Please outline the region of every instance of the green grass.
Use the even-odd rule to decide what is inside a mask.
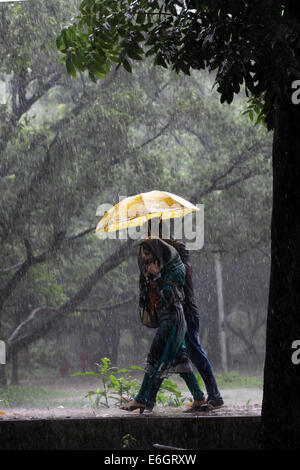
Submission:
[[[222,389],[248,388],[263,388],[263,378],[256,376],[242,376],[237,372],[233,371],[226,374],[215,374],[216,380],[219,388]]]
[[[86,392],[82,387],[86,381],[80,379],[81,391],[67,390],[69,387],[60,385],[59,388],[28,384],[16,385],[11,385],[6,388],[0,388],[0,410],[8,407],[45,408],[54,408],[60,406],[67,408],[81,408],[88,405],[88,401],[84,398],[87,392],[98,386],[102,385],[96,381],[94,385],[86,383]],[[249,388],[262,388],[263,384],[263,377],[247,376],[242,376],[237,372],[232,372],[225,374],[215,374],[218,387],[222,390],[226,389]],[[174,375],[170,379],[178,384],[181,389],[185,389],[183,381]],[[69,378],[71,379],[70,383],[74,385],[73,378]],[[142,380],[142,376],[136,380]],[[201,381],[201,387],[203,387],[203,381]],[[76,381],[78,385],[78,377]]]
[[[237,372],[233,371],[226,374],[215,373],[215,376],[218,387],[221,390],[226,390],[258,388],[261,389],[263,388],[263,378],[260,376],[242,376]],[[184,382],[179,378],[174,375],[172,378],[173,381],[178,384],[180,389],[183,390],[186,388]],[[205,390],[205,386],[202,379],[199,380],[199,374],[197,374],[197,380],[199,381],[201,389]]]
[[[66,391],[33,385],[18,385],[14,386],[12,385],[5,388],[0,388],[0,408],[11,407],[23,407],[42,408],[59,406],[60,405],[64,405],[65,400],[70,397],[70,393]]]

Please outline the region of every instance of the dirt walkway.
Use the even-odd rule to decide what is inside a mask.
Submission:
[[[173,407],[157,406],[153,415],[154,417],[167,416],[189,416],[194,415],[206,417],[209,416],[261,416],[262,389],[248,388],[246,389],[233,389],[221,391],[226,405],[223,408],[209,412],[188,414],[182,412],[187,408],[186,405],[177,408]],[[93,409],[91,407],[73,408],[68,408],[61,405],[54,408],[8,408],[2,411],[5,414],[0,414],[0,420],[22,420],[72,418],[79,418],[122,417],[139,416],[138,412],[125,412],[116,407]]]

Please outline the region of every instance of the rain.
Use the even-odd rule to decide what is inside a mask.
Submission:
[[[2,61],[0,67],[0,239],[0,449],[29,449],[66,448],[129,450],[175,451],[260,448],[259,432],[262,414],[272,421],[275,411],[262,412],[277,381],[283,381],[280,370],[264,369],[273,350],[267,344],[268,311],[273,312],[270,301],[282,290],[280,268],[288,265],[290,257],[279,247],[271,256],[272,236],[297,253],[298,232],[288,232],[289,224],[274,211],[274,128],[268,115],[271,97],[260,92],[235,70],[238,83],[228,79],[229,59],[218,62],[223,50],[214,25],[203,32],[203,64],[192,57],[188,71],[186,58],[179,62],[189,45],[178,46],[177,30],[165,23],[167,37],[163,47],[152,38],[153,24],[147,20],[158,5],[179,21],[187,11],[186,22],[202,8],[191,2],[129,2],[126,22],[116,17],[116,8],[102,24],[96,1],[26,0],[0,3],[0,44]],[[143,326],[140,315],[140,273],[138,261],[139,244],[162,218],[170,237],[183,240],[188,250],[193,272],[194,299],[200,314],[199,342],[209,361],[223,401],[222,406],[186,414],[194,399],[182,378],[176,373],[163,380],[152,414],[122,409],[139,391],[156,329]],[[279,300],[284,331],[291,330],[291,336],[270,335],[286,355],[285,370],[292,377],[299,361],[298,323],[292,317],[297,297],[286,307],[284,295]],[[132,210],[140,221],[129,227],[127,219],[107,222],[110,211],[125,198],[156,191],[175,196],[173,201],[142,209],[137,201]],[[47,427],[54,419],[57,427],[48,444],[33,427],[31,441],[13,427],[40,421]],[[100,444],[92,439],[98,420],[102,421],[106,433]],[[296,255],[290,263],[290,285],[296,285],[298,262]],[[216,21],[226,26],[237,13],[234,9],[227,17],[222,8]],[[193,362],[193,372],[207,399],[207,384]],[[76,27],[78,14],[90,18],[84,33]],[[189,209],[175,216],[173,212],[186,203]],[[1,433],[1,425],[8,425],[7,442]],[[144,54],[146,34],[152,53]],[[79,425],[71,436],[68,421]],[[164,436],[159,420],[169,429],[170,434]],[[252,69],[258,82],[262,71]],[[177,419],[182,433],[171,423]],[[121,37],[112,36],[119,27]],[[215,429],[208,418],[215,419]]]

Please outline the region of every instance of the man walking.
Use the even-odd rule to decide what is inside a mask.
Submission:
[[[187,325],[187,332],[185,338],[188,354],[191,360],[199,372],[205,384],[208,396],[205,404],[196,410],[193,406],[186,411],[209,411],[213,409],[222,407],[225,404],[218,388],[212,367],[200,343],[199,330],[200,332],[200,313],[195,301],[192,274],[192,267],[188,250],[186,248],[184,242],[178,240],[170,239],[164,239],[164,241],[175,247],[181,257],[186,269],[186,275],[184,289],[185,296],[184,307],[184,313]],[[153,385],[146,404],[146,410],[152,410],[155,404],[156,396],[163,380],[159,380]],[[159,237],[162,238],[162,227],[160,222],[159,231]]]

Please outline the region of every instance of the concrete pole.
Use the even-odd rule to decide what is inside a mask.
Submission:
[[[223,292],[222,271],[222,267],[219,253],[215,253],[214,257],[215,263],[215,267],[217,288],[218,310],[218,320],[219,338],[221,354],[221,361],[223,373],[228,373],[227,358],[227,350],[226,341],[225,324],[224,303]]]

